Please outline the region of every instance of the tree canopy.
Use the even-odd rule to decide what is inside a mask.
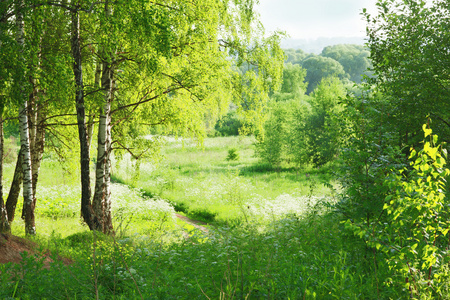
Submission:
[[[450,25],[448,21],[450,10],[446,1],[433,1],[432,5],[427,5],[426,1],[410,1],[391,0],[378,2],[379,14],[375,16],[365,13],[368,23],[367,33],[369,38],[368,45],[371,53],[370,57],[373,62],[376,78],[375,82],[388,96],[393,96],[392,108],[390,112],[390,117],[395,118],[398,130],[403,134],[405,145],[414,139],[418,142],[421,138],[421,126],[426,120],[428,114],[433,120],[435,129],[439,137],[448,142],[450,141],[450,108],[448,101],[450,94],[450,74],[448,70],[449,55],[448,44],[450,37]]]
[[[307,70],[307,74],[305,79],[308,84],[307,92],[308,94],[315,90],[315,89],[323,78],[332,77],[337,77],[342,80],[343,79],[347,79],[349,76],[345,71],[342,65],[337,61],[331,58],[319,56],[312,56],[302,61],[302,67]]]
[[[0,21],[0,56],[2,67],[0,73],[1,102],[11,104],[10,110],[17,113],[21,105],[28,109],[30,116],[36,115],[39,121],[30,120],[30,124],[40,124],[63,145],[73,133],[71,126],[77,125],[80,146],[78,151],[82,176],[82,214],[90,228],[110,232],[110,224],[109,160],[113,150],[118,154],[127,152],[137,159],[156,152],[157,141],[143,138],[154,125],[163,126],[166,133],[194,136],[201,140],[205,132],[205,118],[216,119],[227,111],[231,100],[235,100],[242,114],[248,115],[255,123],[262,119],[269,91],[279,89],[284,56],[279,46],[280,34],[266,36],[254,10],[255,1],[242,1],[200,0],[196,1],[176,0],[167,1],[127,0],[97,2],[85,1],[68,1],[13,0],[1,2]],[[90,149],[94,133],[97,133],[96,186],[93,200],[90,189]],[[34,192],[42,154],[40,149],[31,161],[33,180],[23,180],[33,182]],[[245,63],[252,66],[246,73],[238,72],[235,67]],[[38,142],[30,141],[31,153],[35,144],[44,146],[44,134]],[[35,127],[26,128],[27,121],[22,120],[23,131],[37,132]]]
[[[357,83],[361,83],[364,75],[371,75],[369,70],[372,66],[369,59],[370,53],[368,49],[364,46],[360,45],[346,44],[339,44],[341,45],[329,46],[324,48],[320,56],[332,58],[340,63],[343,67],[346,73],[349,74],[351,80]]]

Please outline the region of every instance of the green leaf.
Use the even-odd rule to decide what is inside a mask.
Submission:
[[[426,124],[423,124],[422,128],[424,132],[426,138],[428,136],[432,133],[432,129],[428,129]]]

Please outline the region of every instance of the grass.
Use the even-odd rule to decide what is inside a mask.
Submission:
[[[318,219],[313,223],[292,217],[264,224],[265,230],[261,231],[257,225],[232,228],[223,227],[219,228],[206,237],[198,233],[192,234],[190,240],[166,243],[158,239],[124,239],[114,241],[99,234],[95,237],[90,233],[75,234],[63,239],[52,237],[53,249],[70,247],[74,263],[68,267],[56,262],[50,269],[43,269],[36,259],[28,258],[20,265],[0,265],[0,273],[5,274],[5,270],[23,276],[0,281],[0,297],[16,295],[25,299],[46,298],[56,298],[85,299],[90,298],[109,299],[114,297],[120,299],[147,299],[262,299],[373,299],[402,298],[396,289],[383,287],[381,296],[377,293],[376,281],[384,278],[380,274],[376,277],[369,259],[364,259],[363,246],[354,238],[341,236],[338,221],[329,215],[327,219]]]
[[[312,204],[324,197],[328,199],[333,195],[333,191],[325,183],[329,183],[331,179],[327,169],[320,170],[309,168],[305,168],[300,171],[289,169],[276,170],[260,163],[254,155],[253,144],[255,140],[251,137],[221,137],[206,139],[202,148],[197,147],[196,143],[188,140],[179,142],[171,141],[163,148],[163,153],[166,157],[164,161],[159,164],[148,162],[141,163],[139,178],[134,180],[130,167],[134,164],[126,157],[121,161],[114,163],[119,167],[114,177],[120,182],[126,182],[143,190],[147,195],[156,196],[166,199],[177,209],[192,217],[201,219],[209,222],[214,221],[222,224],[239,223],[246,221],[250,218],[270,217],[268,212],[272,212],[272,216],[287,213],[293,213],[302,214],[306,208],[307,204]],[[228,149],[236,149],[240,157],[238,161],[227,161]]]
[[[372,252],[358,239],[347,233],[340,223],[340,217],[332,211],[329,204],[333,201],[332,167],[320,169],[305,168],[299,171],[287,168],[273,169],[258,162],[253,153],[251,137],[206,139],[202,150],[187,139],[183,145],[171,140],[162,151],[166,157],[160,164],[142,162],[139,177],[133,175],[133,162],[127,158],[114,162],[113,208],[115,227],[118,233],[115,238],[91,232],[79,222],[79,187],[75,179],[69,177],[52,180],[47,178],[59,173],[57,165],[47,162],[43,164],[41,185],[38,191],[37,220],[37,235],[34,239],[54,256],[61,255],[72,258],[73,264],[65,265],[55,259],[50,268],[45,268],[40,258],[25,255],[22,264],[0,264],[0,298],[43,299],[303,299],[401,299],[409,294],[397,286],[388,284],[392,275],[381,259],[374,266]],[[176,208],[190,216],[214,223],[208,235],[173,217]],[[240,159],[236,161],[225,161],[230,147],[237,149]],[[18,218],[13,224],[13,234],[23,235],[23,224]],[[189,239],[183,238],[182,230],[188,231]]]

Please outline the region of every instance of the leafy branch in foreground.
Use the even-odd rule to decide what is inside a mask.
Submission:
[[[387,283],[403,286],[405,292],[409,293],[411,298],[440,298],[448,287],[449,272],[448,265],[449,261],[448,250],[450,244],[448,233],[450,226],[448,203],[448,198],[446,194],[446,180],[450,174],[450,170],[445,167],[447,152],[441,145],[437,145],[438,137],[432,134],[432,130],[423,125],[425,135],[424,148],[418,152],[411,148],[410,161],[410,166],[391,173],[383,183],[389,188],[389,194],[385,199],[383,210],[386,214],[385,220],[377,222],[370,231],[346,221],[356,235],[367,238],[367,245],[384,253],[385,257],[393,276]]]

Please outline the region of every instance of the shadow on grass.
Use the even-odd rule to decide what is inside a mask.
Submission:
[[[284,166],[276,167],[271,165],[267,163],[258,163],[240,168],[240,172],[239,175],[246,177],[251,177],[261,175],[268,175],[268,179],[273,179],[273,177],[282,176],[286,179],[296,182],[306,182],[313,178],[317,179],[320,182],[324,182],[328,183],[335,178],[335,170],[338,166],[335,164],[328,164],[319,168],[315,168],[311,166],[307,166],[302,168],[288,167],[282,167]]]

